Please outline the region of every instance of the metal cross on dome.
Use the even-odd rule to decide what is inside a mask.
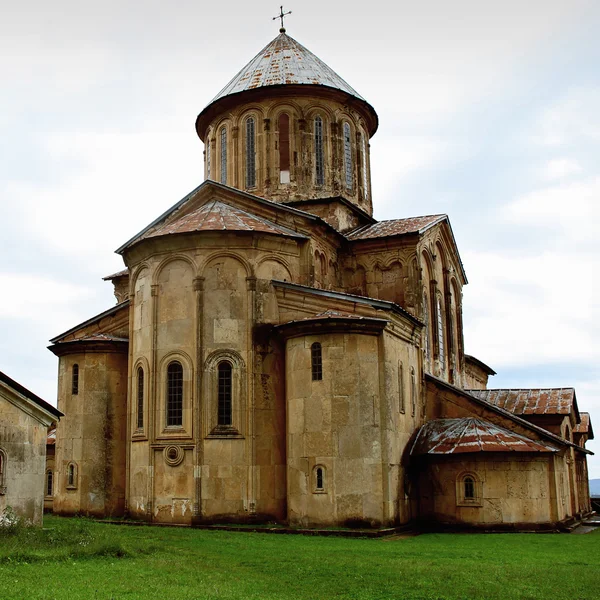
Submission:
[[[280,32],[283,33],[286,31],[284,25],[284,17],[293,13],[290,11],[284,13],[283,8],[283,6],[280,6],[280,14],[273,18],[272,20],[275,20],[279,18],[281,21],[281,25]]]

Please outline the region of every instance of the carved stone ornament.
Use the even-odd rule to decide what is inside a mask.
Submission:
[[[183,462],[184,456],[184,451],[180,446],[170,445],[165,447],[163,452],[165,461],[168,465],[173,467],[177,466]]]

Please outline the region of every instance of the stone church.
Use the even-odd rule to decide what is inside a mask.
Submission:
[[[118,304],[51,340],[50,350],[59,357],[58,408],[65,414],[57,428],[54,511],[61,514],[122,515],[153,522],[190,524],[263,520],[306,526],[386,526],[417,522],[433,525],[509,528],[554,527],[590,512],[585,441],[593,436],[588,414],[579,412],[574,389],[489,390],[486,385],[494,370],[464,351],[461,291],[467,279],[448,217],[442,214],[378,221],[374,220],[369,147],[379,123],[374,108],[326,64],[281,29],[277,37],[260,51],[199,114],[194,125],[204,148],[204,182],[116,250],[127,268],[104,279],[113,283]]]

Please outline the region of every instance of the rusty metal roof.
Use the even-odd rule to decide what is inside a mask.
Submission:
[[[413,233],[422,233],[431,226],[446,219],[448,215],[442,214],[438,214],[401,219],[387,220],[376,223],[363,226],[347,234],[346,237],[352,241],[379,238],[402,235]]]
[[[498,389],[476,390],[465,390],[470,394],[513,413],[517,415],[569,415],[573,409],[578,413],[575,396],[575,390],[571,388],[551,388],[549,389]]]
[[[438,455],[481,452],[557,452],[556,448],[545,442],[533,440],[487,421],[476,418],[456,418],[452,419],[439,419],[431,420],[421,427],[411,450],[411,455]]]
[[[593,430],[591,423],[590,414],[586,412],[581,412],[580,415],[581,422],[574,427],[573,431],[574,433],[587,434],[589,439],[594,439]]]
[[[209,105],[226,96],[257,88],[280,85],[292,84],[324,86],[340,90],[364,101],[362,97],[345,81],[315,55],[284,32],[282,32],[264,48],[243,68],[234,77],[216,96]]]
[[[121,277],[128,276],[129,274],[129,270],[130,269],[126,268],[120,271],[104,277],[103,278],[104,281],[112,280]]]
[[[304,235],[238,208],[233,207],[218,200],[208,202],[197,209],[139,238],[140,239],[176,234],[204,231],[254,231],[294,237],[304,239]]]

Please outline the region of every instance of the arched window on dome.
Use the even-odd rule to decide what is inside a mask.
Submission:
[[[363,191],[363,197],[364,201],[367,201],[369,196],[368,187],[367,154],[367,150],[366,135],[362,133],[360,135],[361,150],[362,160],[362,169]]]
[[[314,142],[315,164],[315,183],[320,186],[324,184],[324,152],[323,129],[323,122],[321,117],[317,115],[314,121]]]
[[[279,116],[279,159],[280,179],[280,183],[285,184],[290,183],[290,121],[289,117],[285,112]]]
[[[246,189],[254,188],[256,185],[256,170],[255,147],[255,138],[256,134],[255,121],[254,117],[248,117],[246,120],[246,150],[245,154],[246,178]]]
[[[71,390],[72,395],[78,395],[79,389],[79,365],[75,363],[72,367],[72,379],[71,384],[72,392]]]
[[[205,145],[206,165],[206,179],[209,180],[211,179],[211,150],[210,133],[206,139]]]
[[[353,187],[353,165],[352,154],[351,131],[350,124],[344,121],[343,126],[344,152],[345,188],[351,192]]]
[[[223,184],[227,184],[227,130],[225,126],[220,129],[220,182]]]

